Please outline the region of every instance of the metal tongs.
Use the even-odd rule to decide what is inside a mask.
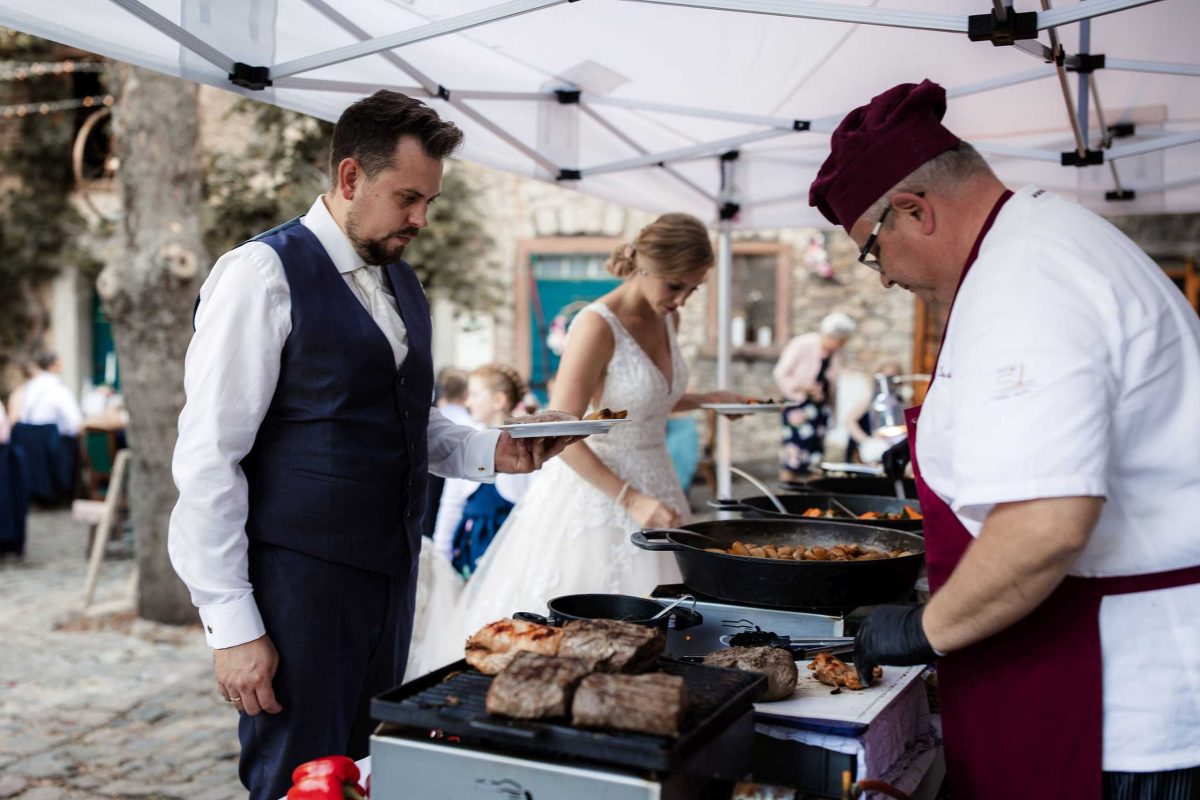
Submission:
[[[812,658],[821,653],[838,654],[852,652],[854,647],[854,637],[800,637],[784,636],[757,629],[719,637],[721,643],[727,646],[744,646],[748,647],[771,646],[790,650],[796,660]]]

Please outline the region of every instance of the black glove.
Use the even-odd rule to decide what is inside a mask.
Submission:
[[[881,462],[887,477],[894,480],[904,477],[905,471],[911,459],[911,453],[907,437],[905,440],[887,449],[881,456]]]
[[[925,605],[883,605],[875,608],[862,624],[855,639],[854,662],[859,676],[864,686],[872,685],[874,668],[879,665],[907,666],[932,663],[937,655],[927,639],[921,622]]]

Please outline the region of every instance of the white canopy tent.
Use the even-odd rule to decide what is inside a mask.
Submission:
[[[1022,0],[1014,13],[991,0],[370,0],[0,0],[0,23],[29,33],[332,120],[352,101],[381,87],[423,97],[467,132],[464,158],[493,167],[551,181],[647,211],[689,211],[720,228],[718,383],[729,385],[730,230],[828,224],[807,204],[807,189],[828,150],[828,134],[848,110],[896,83],[931,78],[951,90],[947,126],[977,146],[1011,185],[1035,182],[1107,213],[1200,211],[1200,65],[1193,33],[1200,28],[1200,4],[1193,0],[1083,0],[1044,9]],[[721,425],[718,461],[728,466],[728,427]],[[728,495],[729,471],[721,469],[718,490]]]

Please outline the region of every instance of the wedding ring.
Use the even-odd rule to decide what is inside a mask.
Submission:
[[[234,704],[240,703],[242,699],[239,697],[228,697],[230,698],[225,698],[227,703]]]

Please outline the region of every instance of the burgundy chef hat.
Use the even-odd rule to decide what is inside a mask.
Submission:
[[[850,112],[832,134],[830,156],[826,159],[810,189],[809,200],[828,220],[849,230],[863,213],[889,190],[925,162],[957,145],[960,140],[940,123],[946,111],[945,89],[925,79],[919,84],[900,84],[873,98],[871,102]]]

